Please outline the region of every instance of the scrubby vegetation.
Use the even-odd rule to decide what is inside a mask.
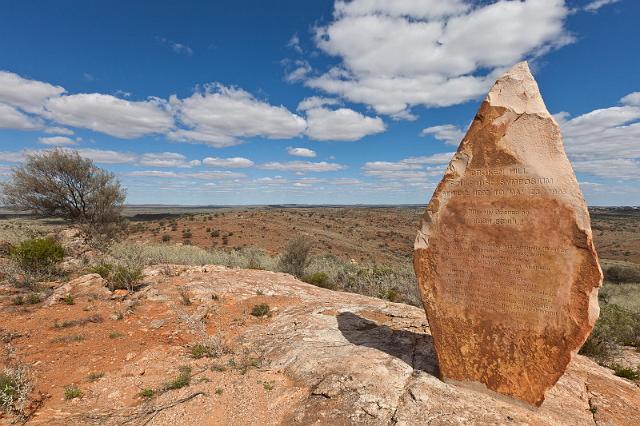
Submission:
[[[0,375],[0,410],[20,416],[24,414],[26,408],[28,403],[28,396],[31,389],[31,384],[28,378],[26,369],[23,367],[18,367],[14,368],[5,368]]]
[[[96,166],[91,160],[80,156],[77,151],[56,149],[28,156],[25,162],[14,170],[7,182],[1,184],[4,205],[20,210],[25,210],[44,217],[58,217],[76,222],[86,227],[87,233],[94,235],[114,235],[122,224],[121,213],[125,199],[125,192],[113,174]]]
[[[11,248],[10,253],[10,257],[23,269],[33,273],[49,272],[55,265],[63,259],[64,255],[64,250],[58,243],[51,239],[45,238],[38,238],[26,240]]]
[[[303,278],[312,246],[312,242],[308,237],[302,236],[298,236],[289,242],[284,249],[279,260],[278,269],[283,272],[296,276],[294,277]]]

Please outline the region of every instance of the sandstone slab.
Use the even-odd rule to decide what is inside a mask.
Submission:
[[[602,274],[592,240],[589,215],[574,173],[564,151],[559,127],[547,110],[526,62],[521,62],[499,78],[482,104],[427,207],[415,242],[414,265],[424,305],[435,344],[441,377],[448,382],[489,390],[536,405],[543,403],[545,394],[561,377],[572,358],[587,338],[598,316],[597,290],[602,281]]]

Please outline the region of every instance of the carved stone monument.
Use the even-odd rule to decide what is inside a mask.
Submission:
[[[543,403],[545,392],[560,378],[571,359],[587,338],[599,313],[597,293],[602,281],[602,274],[592,240],[589,214],[571,166],[565,154],[559,127],[547,110],[526,62],[521,62],[498,79],[482,104],[427,207],[415,243],[414,266],[436,349],[441,376],[445,381],[493,391],[536,405]]]

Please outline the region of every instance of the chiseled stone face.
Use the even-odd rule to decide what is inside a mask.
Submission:
[[[496,82],[481,106],[427,207],[415,242],[414,265],[437,353],[441,377],[446,381],[489,390],[537,405],[543,402],[545,392],[560,378],[572,357],[586,340],[599,314],[597,291],[602,281],[602,274],[593,244],[588,212],[571,166],[565,154],[559,127],[547,110],[527,64],[523,62],[516,65]]]

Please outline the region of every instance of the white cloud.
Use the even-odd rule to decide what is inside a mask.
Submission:
[[[291,83],[301,81],[313,70],[310,65],[307,61],[301,60],[297,60],[292,63],[293,67],[289,66],[289,71],[285,75],[285,80]]]
[[[446,164],[448,164],[453,154],[455,154],[451,152],[435,154],[428,156],[406,158],[396,162],[382,161],[366,162],[361,168],[363,175],[368,176],[387,181],[398,181],[410,183],[426,183],[429,178],[437,178],[441,176],[444,170]]]
[[[109,150],[87,149],[71,150],[67,148],[61,148],[70,151],[76,151],[83,157],[91,159],[97,163],[112,164],[116,164],[135,163],[138,159],[137,154]],[[0,160],[7,162],[23,162],[28,156],[42,153],[48,151],[48,149],[37,150],[31,149],[25,149],[18,151],[8,151],[0,152]]]
[[[194,172],[195,173],[182,173],[165,171],[151,170],[146,171],[136,171],[124,173],[125,176],[142,177],[157,177],[164,178],[187,179],[210,180],[221,180],[243,178],[247,176],[243,173],[224,171]]]
[[[91,159],[97,163],[110,164],[117,164],[134,163],[138,161],[138,156],[133,153],[109,150],[89,149],[77,149],[78,153],[82,156]]]
[[[253,166],[254,162],[246,158],[241,157],[221,158],[216,158],[208,157],[202,160],[202,164],[207,166],[229,168],[248,168]]]
[[[74,135],[74,131],[63,127],[54,126],[52,127],[48,127],[44,129],[44,132],[50,134],[66,135],[67,136]]]
[[[410,157],[403,160],[402,161],[409,164],[426,164],[431,165],[448,164],[455,153],[453,152],[447,152],[434,154],[428,156],[414,157]]]
[[[239,138],[259,136],[272,139],[286,139],[298,136],[305,130],[306,124],[304,119],[292,113],[283,106],[274,106],[257,99],[244,90],[216,84],[206,86],[204,91],[197,92],[188,98],[182,100],[172,97],[170,102],[175,109],[180,120],[188,129],[171,132],[170,137],[178,141],[197,141],[217,147],[229,146],[241,143]]]
[[[5,71],[0,71],[0,101],[31,113],[37,113],[41,112],[44,102],[49,98],[57,96],[65,92],[64,88],[39,81],[26,79],[16,74]]]
[[[443,142],[450,145],[458,145],[463,138],[465,133],[456,126],[449,124],[444,125],[440,125],[436,126],[428,127],[422,130],[420,136],[433,135],[435,139]]]
[[[346,169],[346,166],[336,163],[320,162],[298,161],[292,161],[288,162],[271,162],[265,163],[259,166],[261,169],[300,172],[328,172]]]
[[[300,39],[296,32],[290,39],[287,44],[287,46],[291,48],[297,52],[297,53],[301,53],[304,51],[303,50],[300,44]]]
[[[621,99],[621,103],[625,105],[638,106],[640,106],[640,92],[634,92],[625,96]]]
[[[335,105],[340,104],[338,100],[333,98],[329,98],[317,96],[313,96],[304,99],[298,104],[297,109],[299,111],[305,111],[322,107],[328,105]]]
[[[613,4],[618,2],[621,0],[594,0],[587,4],[584,8],[584,10],[591,12],[595,12],[601,8],[607,5]]]
[[[140,165],[151,167],[169,167],[188,168],[199,165],[201,161],[197,160],[187,161],[187,158],[183,154],[170,152],[164,152],[160,153],[144,153],[139,162]]]
[[[90,94],[79,94],[52,98],[46,103],[47,117],[60,123],[72,126],[86,128],[113,136],[126,139],[139,137],[150,134],[164,133],[173,127],[173,119],[164,101],[157,99],[151,99],[147,101],[130,101],[103,94],[92,93]]]
[[[638,103],[638,92],[634,92],[620,99],[623,105],[597,109],[571,119],[567,113],[559,113],[555,115],[561,127],[567,152],[571,158],[576,171],[611,179],[640,179],[639,167],[640,163],[640,107]]]
[[[192,56],[193,52],[192,48],[182,43],[175,42],[168,39],[162,37],[158,37],[157,40],[166,45],[170,47],[175,53],[180,54],[184,54],[188,56]]]
[[[311,158],[316,157],[316,152],[312,150],[307,148],[297,147],[288,147],[286,152],[290,155],[294,156]]]
[[[4,128],[22,130],[35,130],[42,127],[41,121],[28,115],[9,105],[0,103],[0,128]]]
[[[445,106],[456,104],[478,97],[484,93],[501,70],[528,56],[536,56],[571,42],[573,38],[564,30],[564,21],[569,12],[562,0],[499,1],[489,4],[480,4],[469,1],[424,1],[400,0],[391,2],[379,0],[355,0],[351,2],[336,1],[333,20],[329,25],[316,28],[315,43],[324,52],[341,60],[341,64],[320,76],[306,80],[307,85],[350,100],[371,105],[380,113],[410,118],[407,109],[414,105]]]
[[[466,11],[471,7],[462,0],[396,0],[392,1],[384,0],[359,0],[350,2],[340,1],[335,2],[335,15],[340,16],[366,16],[372,14],[381,14],[396,17],[411,17],[419,19],[438,18],[458,14]]]
[[[324,108],[314,108],[306,111],[307,123],[308,126],[306,134],[311,138],[317,140],[330,141],[356,141],[367,135],[378,133],[384,131],[386,127],[383,121],[378,117],[368,117],[356,111],[346,108],[340,108],[335,110],[331,110]]]
[[[54,136],[52,137],[42,137],[38,138],[38,143],[45,145],[57,146],[61,146],[74,145],[78,142],[68,137],[64,136]]]

